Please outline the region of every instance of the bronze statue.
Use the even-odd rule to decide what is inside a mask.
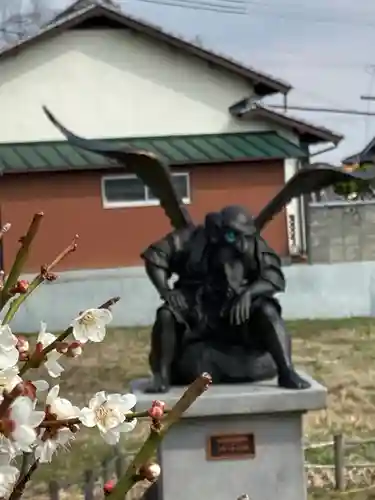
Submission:
[[[261,236],[261,230],[292,198],[320,190],[337,183],[358,179],[365,181],[375,181],[375,167],[362,171],[350,171],[325,164],[318,164],[300,170],[263,209],[255,218],[243,207],[229,206],[207,215],[203,224],[197,225],[193,223],[174,189],[168,166],[150,152],[124,147],[115,149],[103,141],[89,140],[76,136],[59,123],[45,107],[46,114],[72,145],[114,159],[140,178],[158,198],[173,227],[173,231],[148,247],[142,254],[148,276],[164,302],[157,312],[151,338],[150,366],[154,377],[147,392],[166,392],[171,385],[190,384],[201,372],[210,372],[214,383],[237,383],[263,380],[277,376],[279,385],[291,389],[304,389],[310,386],[294,370],[291,358],[290,340],[283,321],[280,306],[275,294],[285,291],[285,281],[280,259]],[[173,274],[179,277],[172,287],[169,280]]]
[[[279,375],[279,384],[285,387],[303,388],[309,385],[292,369],[288,343],[288,339],[281,317],[281,308],[274,294],[285,290],[285,281],[279,258],[258,234],[252,216],[242,207],[230,206],[217,213],[208,215],[204,225],[187,227],[174,231],[152,245],[142,254],[148,275],[164,302],[158,310],[152,332],[150,364],[155,377],[149,391],[166,391],[169,384],[182,384],[195,379],[202,371],[209,371],[215,383],[255,381]],[[173,288],[168,287],[171,274],[176,274],[178,279]]]

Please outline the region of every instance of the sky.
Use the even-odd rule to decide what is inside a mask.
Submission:
[[[339,163],[344,157],[360,151],[375,135],[375,102],[360,100],[361,95],[375,95],[375,2],[370,0],[239,0],[119,0],[122,10],[189,39],[199,38],[204,47],[229,55],[243,63],[287,81],[294,87],[288,98],[289,105],[342,108],[373,112],[374,116],[356,116],[311,112],[290,111],[290,115],[296,116],[343,134],[345,138],[336,150],[316,157],[314,159]],[[70,4],[72,0],[45,0],[45,4],[60,10]],[[14,9],[27,9],[29,0],[13,0]],[[265,103],[282,103],[278,97],[266,99]]]

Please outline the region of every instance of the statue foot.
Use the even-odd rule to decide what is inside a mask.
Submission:
[[[305,380],[298,375],[295,371],[291,369],[288,373],[284,374],[278,378],[278,385],[285,388],[290,389],[306,389],[311,387],[310,383]]]
[[[147,385],[144,391],[146,393],[164,393],[168,392],[170,388],[170,384],[166,377],[163,377],[159,374],[154,374],[152,380],[149,385]]]

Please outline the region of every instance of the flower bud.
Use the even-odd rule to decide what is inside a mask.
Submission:
[[[26,280],[18,280],[16,286],[12,288],[13,293],[25,294],[28,290],[29,286],[29,282]]]
[[[67,354],[69,346],[69,344],[65,342],[59,342],[56,346],[56,351],[61,354]]]
[[[43,344],[44,343],[38,342],[37,341],[35,348],[35,352],[39,354],[40,353],[42,353],[43,349],[44,349]]]
[[[15,431],[16,425],[15,421],[11,418],[11,412],[12,411],[8,410],[0,421],[0,434],[6,437],[7,438],[11,438],[11,433]]]
[[[19,335],[17,335],[16,338],[17,338],[17,342],[16,347],[20,354],[28,353],[29,349],[29,343],[25,336]]]
[[[141,467],[139,472],[141,477],[151,482],[155,481],[160,476],[161,470],[160,466],[156,463],[149,463]]]
[[[11,224],[9,223],[7,223],[3,225],[0,232],[3,233],[4,233],[8,232],[11,227]]]
[[[78,341],[73,341],[69,346],[68,345],[67,356],[74,358],[75,358],[81,355],[83,351],[82,348],[82,343]]]
[[[9,393],[12,398],[15,399],[20,396],[23,395],[24,389],[24,382],[21,382],[19,383],[13,387],[13,388]],[[3,391],[3,395],[4,393],[6,391]]]
[[[164,411],[165,406],[165,402],[158,400],[154,400],[152,403],[152,407],[159,407],[163,409]]]
[[[104,484],[103,489],[104,495],[107,496],[112,492],[115,486],[115,481],[113,480],[109,480]]]
[[[158,406],[152,406],[148,411],[149,416],[153,419],[155,420],[159,420],[163,417],[164,413],[164,409],[162,407]]]
[[[22,396],[25,396],[29,398],[33,401],[36,399],[36,389],[35,385],[30,381],[32,380],[25,380],[22,385],[23,385],[23,389]]]

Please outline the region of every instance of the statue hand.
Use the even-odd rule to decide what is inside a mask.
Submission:
[[[177,289],[172,289],[174,290],[170,290],[166,291],[163,295],[163,299],[171,306],[171,308],[178,312],[182,312],[186,310],[188,307],[185,296],[184,295],[181,291]]]
[[[244,323],[249,320],[250,316],[250,312],[252,300],[251,292],[247,290],[239,296],[234,303],[230,311],[230,323],[233,325],[240,325]]]

